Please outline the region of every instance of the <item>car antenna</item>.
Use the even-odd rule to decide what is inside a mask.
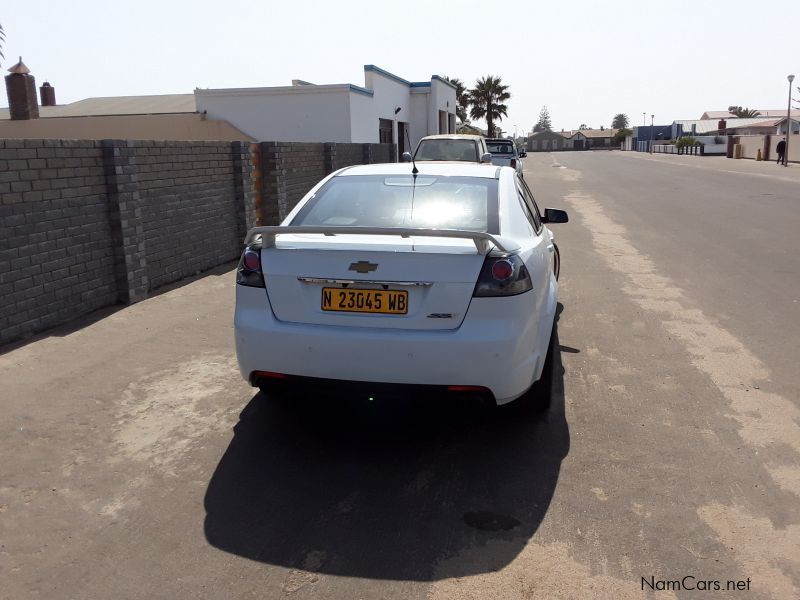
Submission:
[[[410,217],[410,224],[414,225],[413,224],[413,217],[415,194],[416,180],[419,172],[416,166],[415,161],[412,155],[412,166],[413,164],[412,173],[413,178],[412,185],[411,212]]]

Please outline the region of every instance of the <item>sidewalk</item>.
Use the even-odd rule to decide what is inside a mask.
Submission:
[[[788,167],[778,166],[774,160],[766,161],[757,161],[749,159],[731,159],[721,156],[705,156],[662,154],[650,154],[642,152],[627,151],[614,153],[618,155],[633,159],[661,162],[690,168],[771,178],[786,181],[800,183],[800,163],[794,163],[790,162]],[[799,154],[800,150],[796,150]]]

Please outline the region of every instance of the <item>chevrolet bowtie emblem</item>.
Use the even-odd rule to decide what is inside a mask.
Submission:
[[[350,263],[349,270],[364,274],[374,271],[378,268],[378,264],[374,264],[367,261],[358,261],[360,262]]]

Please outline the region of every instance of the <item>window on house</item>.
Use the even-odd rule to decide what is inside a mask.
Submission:
[[[393,131],[393,121],[386,119],[379,119],[379,143],[387,143],[394,144]]]

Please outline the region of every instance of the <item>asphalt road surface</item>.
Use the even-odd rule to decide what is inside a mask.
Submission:
[[[232,343],[233,273],[229,266],[130,307],[108,311],[0,352],[0,593],[4,598],[404,598],[797,598],[800,594],[800,388],[797,377],[800,331],[800,168],[712,158],[591,152],[528,155],[525,175],[541,205],[568,209],[571,223],[554,226],[562,256],[558,350],[551,379],[552,407],[542,418],[518,409],[489,414],[475,407],[346,399],[263,397],[239,379]]]

